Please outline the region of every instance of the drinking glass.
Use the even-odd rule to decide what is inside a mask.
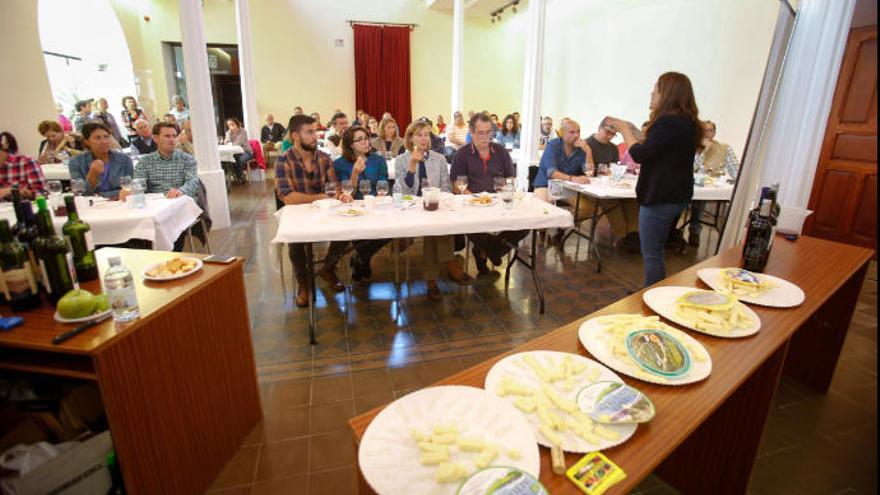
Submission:
[[[82,196],[85,191],[85,181],[82,179],[71,179],[71,191],[74,196]]]
[[[468,186],[468,177],[465,175],[461,175],[456,177],[455,182],[455,187],[459,190],[460,194],[464,194],[464,192]]]
[[[558,200],[562,198],[562,189],[561,180],[555,179],[551,179],[548,183],[548,193],[549,199],[553,202],[554,206]]]
[[[336,183],[332,181],[325,182],[324,190],[326,195],[331,199],[336,197],[337,191],[337,187]]]
[[[121,192],[127,194],[131,192],[131,187],[132,177],[125,175],[120,177],[119,181]]]
[[[354,187],[350,180],[347,180],[342,182],[342,190],[343,194],[350,197],[354,191]]]
[[[598,165],[598,174],[596,175],[603,176],[608,175],[609,171],[609,167],[608,164],[603,163]]]
[[[372,183],[368,180],[361,180],[359,183],[359,189],[363,198],[371,194],[372,190]]]
[[[506,179],[503,177],[495,177],[493,180],[494,189],[496,193],[498,193],[504,188],[506,183]]]
[[[47,189],[49,197],[49,201],[50,207],[54,210],[58,209],[63,204],[62,195],[63,188],[60,180],[51,180],[47,182]]]
[[[514,191],[513,187],[510,185],[505,185],[500,192],[500,196],[504,207],[508,210],[512,209],[513,205]]]
[[[589,177],[593,177],[595,173],[595,167],[593,163],[585,162],[584,165],[584,172],[585,176]]]
[[[381,180],[377,182],[376,188],[377,196],[381,198],[387,195],[389,188],[388,182],[384,180]]]

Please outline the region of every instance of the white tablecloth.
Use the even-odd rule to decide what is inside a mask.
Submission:
[[[595,180],[589,184],[579,184],[571,182],[563,182],[563,186],[568,189],[586,194],[590,196],[602,199],[636,199],[635,184],[635,179],[626,178],[618,185],[612,184],[610,180]],[[708,201],[730,201],[733,193],[733,185],[724,182],[720,185],[700,186],[695,186],[693,200]]]
[[[244,151],[241,146],[226,144],[222,144],[218,146],[218,150],[221,162],[235,162],[234,155],[243,153]]]
[[[122,202],[110,202],[96,203],[103,206],[79,208],[79,214],[84,221],[90,224],[93,239],[96,244],[116,244],[125,242],[131,239],[144,239],[152,241],[154,250],[172,251],[174,241],[195,221],[202,212],[193,199],[188,196],[171,199],[149,195],[144,209],[135,209]],[[16,221],[14,211],[9,203],[5,203],[0,209],[0,218],[6,218],[12,225]],[[67,217],[54,217],[53,222],[59,235]]]
[[[421,198],[417,198],[416,206],[399,212],[392,207],[368,210],[367,214],[355,217],[340,217],[335,209],[320,209],[313,205],[287,205],[276,213],[280,223],[273,243],[317,242],[326,241],[430,236],[551,228],[569,228],[573,226],[573,218],[570,212],[531,197],[518,204],[511,210],[506,210],[500,203],[490,207],[467,206],[460,203],[462,197],[456,197],[456,205],[452,211],[442,208],[434,212],[425,211],[421,205]]]
[[[70,175],[68,166],[64,164],[40,164],[45,180],[70,180]]]

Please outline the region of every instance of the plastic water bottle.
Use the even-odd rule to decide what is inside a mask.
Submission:
[[[139,310],[136,292],[133,278],[131,273],[121,262],[121,257],[117,256],[113,256],[108,259],[110,267],[104,275],[104,284],[112,311],[113,319],[118,322],[127,322],[139,317]]]
[[[394,207],[399,209],[401,207],[403,194],[402,191],[402,187],[400,184],[399,180],[396,180],[392,190],[392,195],[393,199]]]
[[[704,186],[705,182],[706,172],[704,166],[701,164],[695,175],[695,185],[700,186]]]
[[[143,179],[136,179],[131,182],[132,202],[132,207],[137,209],[141,209],[146,207],[146,197],[145,199],[146,186]]]

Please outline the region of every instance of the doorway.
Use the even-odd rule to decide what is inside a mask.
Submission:
[[[225,121],[229,118],[237,118],[240,122],[243,121],[243,113],[241,93],[241,83],[238,75],[214,75],[212,78],[212,90],[215,100],[215,106],[219,120],[220,127],[218,129],[219,134],[225,134]]]

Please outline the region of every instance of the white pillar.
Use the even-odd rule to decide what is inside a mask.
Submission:
[[[178,0],[182,46],[193,133],[193,144],[199,171],[199,175],[207,190],[208,209],[215,229],[227,228],[231,225],[226,190],[225,176],[220,164],[217,141],[214,110],[207,57],[207,49],[204,32],[201,4],[199,0]]]
[[[546,14],[546,0],[530,0],[528,7],[527,42],[525,53],[525,58],[523,80],[523,92],[521,110],[520,148],[517,163],[517,177],[524,181],[528,179],[528,171],[530,164],[538,162],[538,138],[540,130],[540,126],[543,74],[543,66]]]
[[[235,0],[236,10],[236,23],[239,45],[238,49],[244,125],[250,139],[259,139],[260,119],[257,110],[256,98],[255,73],[253,62],[251,28],[248,0]]]
[[[457,111],[465,112],[464,108],[463,61],[464,25],[465,4],[464,0],[454,0],[453,13],[452,61],[451,94],[451,111],[447,120],[451,125],[453,122],[453,114]]]

